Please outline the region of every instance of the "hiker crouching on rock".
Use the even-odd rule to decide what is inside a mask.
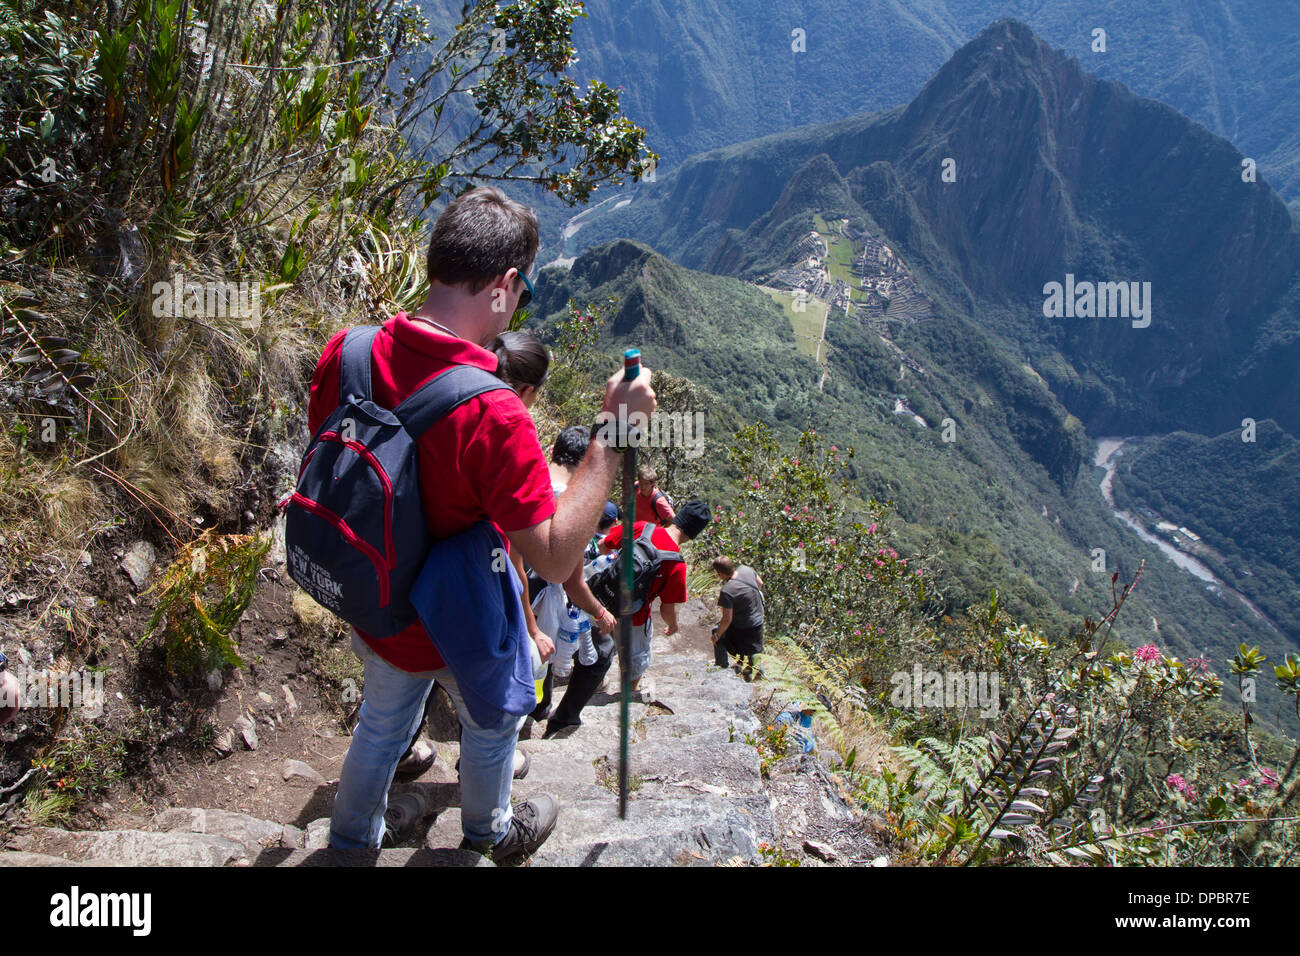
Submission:
[[[738,655],[746,673],[752,673],[754,668],[754,656],[761,653],[763,648],[764,609],[761,576],[750,566],[736,567],[730,558],[722,556],[712,561],[712,567],[723,583],[719,597],[719,605],[722,610],[722,620],[712,631],[716,666],[723,668],[728,667],[728,653]]]
[[[461,765],[462,846],[492,854],[497,862],[537,848],[549,835],[558,814],[554,800],[543,795],[513,809],[510,801],[515,743],[523,718],[506,715],[493,726],[474,722],[458,683],[419,621],[383,640],[354,632],[353,646],[365,664],[365,698],[342,770],[331,823],[331,846],[343,849],[380,847],[388,792],[398,760],[418,724],[433,678],[445,688],[457,709],[463,727]],[[418,438],[418,472],[426,519],[434,540],[448,539],[489,520],[546,580],[564,580],[579,561],[619,469],[621,457],[615,449],[602,446],[587,456],[564,495],[556,499],[534,425],[515,390],[497,389],[474,396],[438,420]],[[400,313],[382,326],[371,348],[372,395],[376,403],[391,409],[434,376],[462,363],[495,372],[498,358],[484,347],[507,328],[512,315],[531,295],[528,273],[538,246],[536,214],[495,188],[480,186],[451,201],[434,226],[428,254],[429,295],[415,314]],[[328,343],[312,379],[308,424],[314,434],[340,402],[341,332]],[[647,369],[634,382],[624,383],[621,369],[607,381],[603,406],[609,416],[621,407],[650,416],[656,404]]]

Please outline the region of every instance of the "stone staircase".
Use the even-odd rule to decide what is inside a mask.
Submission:
[[[656,638],[656,655],[644,687],[650,702],[631,704],[631,790],[626,819],[619,819],[617,786],[619,749],[617,665],[583,714],[583,725],[561,737],[542,740],[542,726],[529,727],[519,746],[532,758],[529,776],[515,784],[515,800],[544,792],[558,799],[561,813],[554,834],[527,863],[534,866],[711,865],[759,860],[759,844],[774,842],[773,800],[765,793],[757,752],[744,739],[758,727],[750,706],[751,687],[732,672],[711,666],[692,627],[673,639]],[[482,855],[457,849],[461,839],[458,782],[453,768],[458,754],[455,730],[444,722],[431,730],[440,756],[436,765],[416,783],[394,785],[393,791],[420,794],[426,819],[400,847],[376,851],[335,851],[327,848],[329,817],[318,817],[300,825],[271,821],[227,809],[168,808],[136,828],[76,832],[35,826],[9,842],[9,852],[0,853],[0,865],[54,865],[329,866],[492,865]],[[308,806],[329,807],[336,781],[317,784]],[[284,786],[301,785],[286,769]],[[683,611],[701,612],[692,601]],[[564,689],[556,686],[556,703]]]

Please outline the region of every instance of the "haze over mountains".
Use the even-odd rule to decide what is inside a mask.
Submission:
[[[1300,5],[1290,0],[1242,3],[1231,0],[1174,0],[1086,2],[1082,0],[907,0],[792,0],[775,5],[763,0],[588,0],[588,17],[575,26],[575,44],[580,52],[579,74],[624,87],[623,105],[646,129],[669,170],[694,153],[785,129],[908,103],[952,53],[999,18],[1015,17],[1098,77],[1122,82],[1136,92],[1168,104],[1257,159],[1265,177],[1289,200],[1300,200],[1300,66]],[[807,53],[793,54],[791,32],[803,29]],[[1096,28],[1105,31],[1105,52],[1094,52]]]

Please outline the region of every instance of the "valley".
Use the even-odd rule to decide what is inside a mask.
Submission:
[[[1281,638],[1282,633],[1275,623],[1250,599],[1218,577],[1208,565],[1198,558],[1197,553],[1207,556],[1208,547],[1200,543],[1200,538],[1187,528],[1164,520],[1161,516],[1147,509],[1141,517],[1116,506],[1113,486],[1117,464],[1125,448],[1133,439],[1104,438],[1099,440],[1094,466],[1104,469],[1105,474],[1099,484],[1099,490],[1115,517],[1143,541],[1158,548],[1165,557],[1179,568],[1218,592],[1232,595],[1248,608],[1257,619]],[[1152,526],[1160,533],[1153,533]]]

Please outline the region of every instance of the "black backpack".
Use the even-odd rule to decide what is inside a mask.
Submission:
[[[680,552],[659,549],[651,540],[656,524],[647,522],[633,542],[633,566],[632,613],[639,611],[646,601],[653,581],[664,563],[683,562]],[[619,612],[620,570],[616,553],[593,562],[593,571],[586,579],[587,586],[604,607],[616,616]],[[615,560],[603,560],[610,556]]]
[[[371,393],[371,349],[378,327],[351,329],[343,341],[340,360],[340,403],[318,430],[304,456],[295,492],[281,504],[286,513],[285,536],[288,573],[313,599],[370,637],[383,638],[398,633],[418,619],[408,596],[433,544],[426,522],[418,473],[417,439],[439,419],[478,394],[511,387],[484,369],[456,365],[432,378],[391,411],[374,403]]]

